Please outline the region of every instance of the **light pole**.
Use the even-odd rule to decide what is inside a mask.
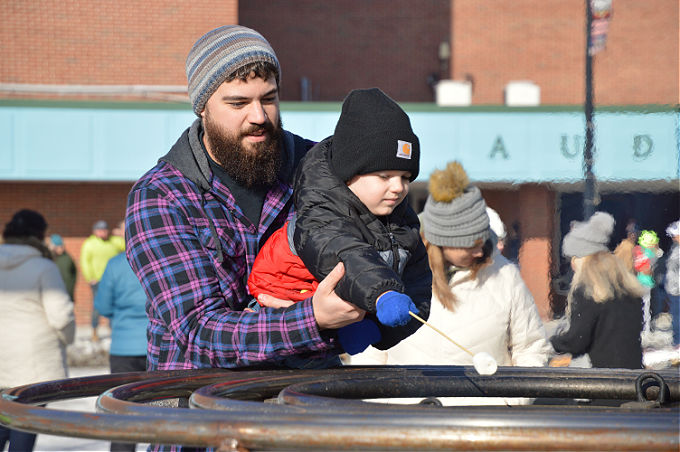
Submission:
[[[585,107],[584,105],[586,130],[585,131],[585,144],[583,157],[584,177],[583,210],[584,221],[588,219],[595,211],[596,190],[596,183],[595,176],[592,169],[593,165],[594,144],[593,95],[592,64],[592,56],[590,51],[592,22],[593,18],[592,11],[591,0],[585,0],[586,6],[586,35],[585,58]]]

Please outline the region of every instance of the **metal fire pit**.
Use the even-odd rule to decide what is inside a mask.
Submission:
[[[23,386],[2,391],[0,399],[0,423],[12,428],[47,434],[128,442],[214,447],[221,451],[278,450],[592,450],[679,451],[680,379],[677,369],[653,372],[613,369],[537,368],[501,367],[493,376],[481,376],[470,366],[411,366],[351,367],[323,370],[225,370],[219,369],[117,374],[59,380]],[[534,405],[442,407],[432,397],[535,397]],[[98,395],[96,413],[58,410],[36,406],[40,404]],[[398,405],[361,401],[397,397],[431,398],[428,404]],[[573,399],[589,399],[591,403],[576,403]]]

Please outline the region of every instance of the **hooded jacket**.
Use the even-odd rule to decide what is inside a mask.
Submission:
[[[133,272],[124,254],[120,253],[109,260],[108,264],[102,277],[94,301],[94,306],[101,315],[110,319],[111,323],[111,342],[109,351],[110,355],[121,356],[145,356],[147,347],[146,332],[148,321],[145,309],[146,296],[137,278]]]
[[[57,266],[50,260],[42,256],[39,250],[29,245],[4,243],[0,247],[0,344],[0,388],[12,387],[46,380],[61,379],[67,377],[66,354],[66,345],[73,341],[75,333],[73,305],[67,293]]]
[[[166,156],[137,182],[130,192],[126,217],[126,237],[128,261],[142,283],[148,299],[147,312],[149,318],[147,359],[149,370],[166,370],[217,367],[230,368],[266,362],[273,363],[293,355],[304,355],[309,358],[324,357],[331,353],[339,353],[334,339],[321,334],[316,325],[311,300],[306,300],[285,309],[265,309],[258,313],[242,312],[252,299],[246,289],[246,280],[261,244],[290,217],[292,208],[292,181],[295,167],[313,143],[285,131],[283,135],[284,162],[278,180],[266,195],[259,224],[252,224],[239,207],[230,191],[211,171],[207,156],[201,142],[201,122],[198,118],[182,135]]]
[[[377,217],[355,196],[345,183],[331,172],[328,160],[333,137],[329,137],[313,147],[301,163],[296,175],[294,198],[296,207],[295,226],[292,234],[294,250],[308,270],[318,282],[326,277],[339,261],[345,264],[345,274],[334,290],[340,297],[369,312],[374,318],[376,298],[384,292],[392,290],[409,295],[419,310],[419,316],[428,318],[431,293],[431,276],[426,251],[419,235],[419,222],[417,216],[405,199],[389,216]],[[394,328],[383,325],[375,320],[381,331],[382,340],[374,345],[381,349],[389,348],[415,332],[422,325],[414,318],[405,326]],[[275,251],[267,264],[262,266],[278,269],[283,274],[288,271],[289,261],[277,260]],[[274,283],[278,278],[274,276],[270,282]]]

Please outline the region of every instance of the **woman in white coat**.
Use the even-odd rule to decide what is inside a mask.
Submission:
[[[429,188],[430,194],[421,217],[423,234],[433,275],[433,299],[428,322],[474,354],[485,352],[491,355],[500,366],[546,366],[552,350],[547,340],[547,335],[532,297],[521,277],[518,268],[499,253],[495,245],[495,236],[491,231],[485,203],[478,188],[469,184],[467,175],[458,162],[448,163],[446,170],[434,172],[430,179]],[[472,356],[430,328],[423,326],[414,334],[386,352],[381,352],[372,348],[352,359],[352,364],[439,365],[473,365]],[[470,400],[446,398],[444,404],[527,403],[527,400],[474,399]]]
[[[51,254],[43,242],[47,224],[40,213],[29,210],[21,210],[14,215],[3,231],[3,242],[0,246],[0,345],[0,389],[49,380],[67,378],[66,345],[73,341],[75,330],[73,307],[57,266],[51,259]],[[4,450],[5,443],[9,441],[9,451],[32,451],[36,434],[12,430],[0,425],[0,450]]]

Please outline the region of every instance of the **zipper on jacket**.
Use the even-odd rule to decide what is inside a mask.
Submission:
[[[394,255],[393,262],[393,268],[398,275],[399,265],[400,261],[398,244],[391,230],[389,222],[388,221],[387,226],[388,232],[392,247],[393,257]]]

